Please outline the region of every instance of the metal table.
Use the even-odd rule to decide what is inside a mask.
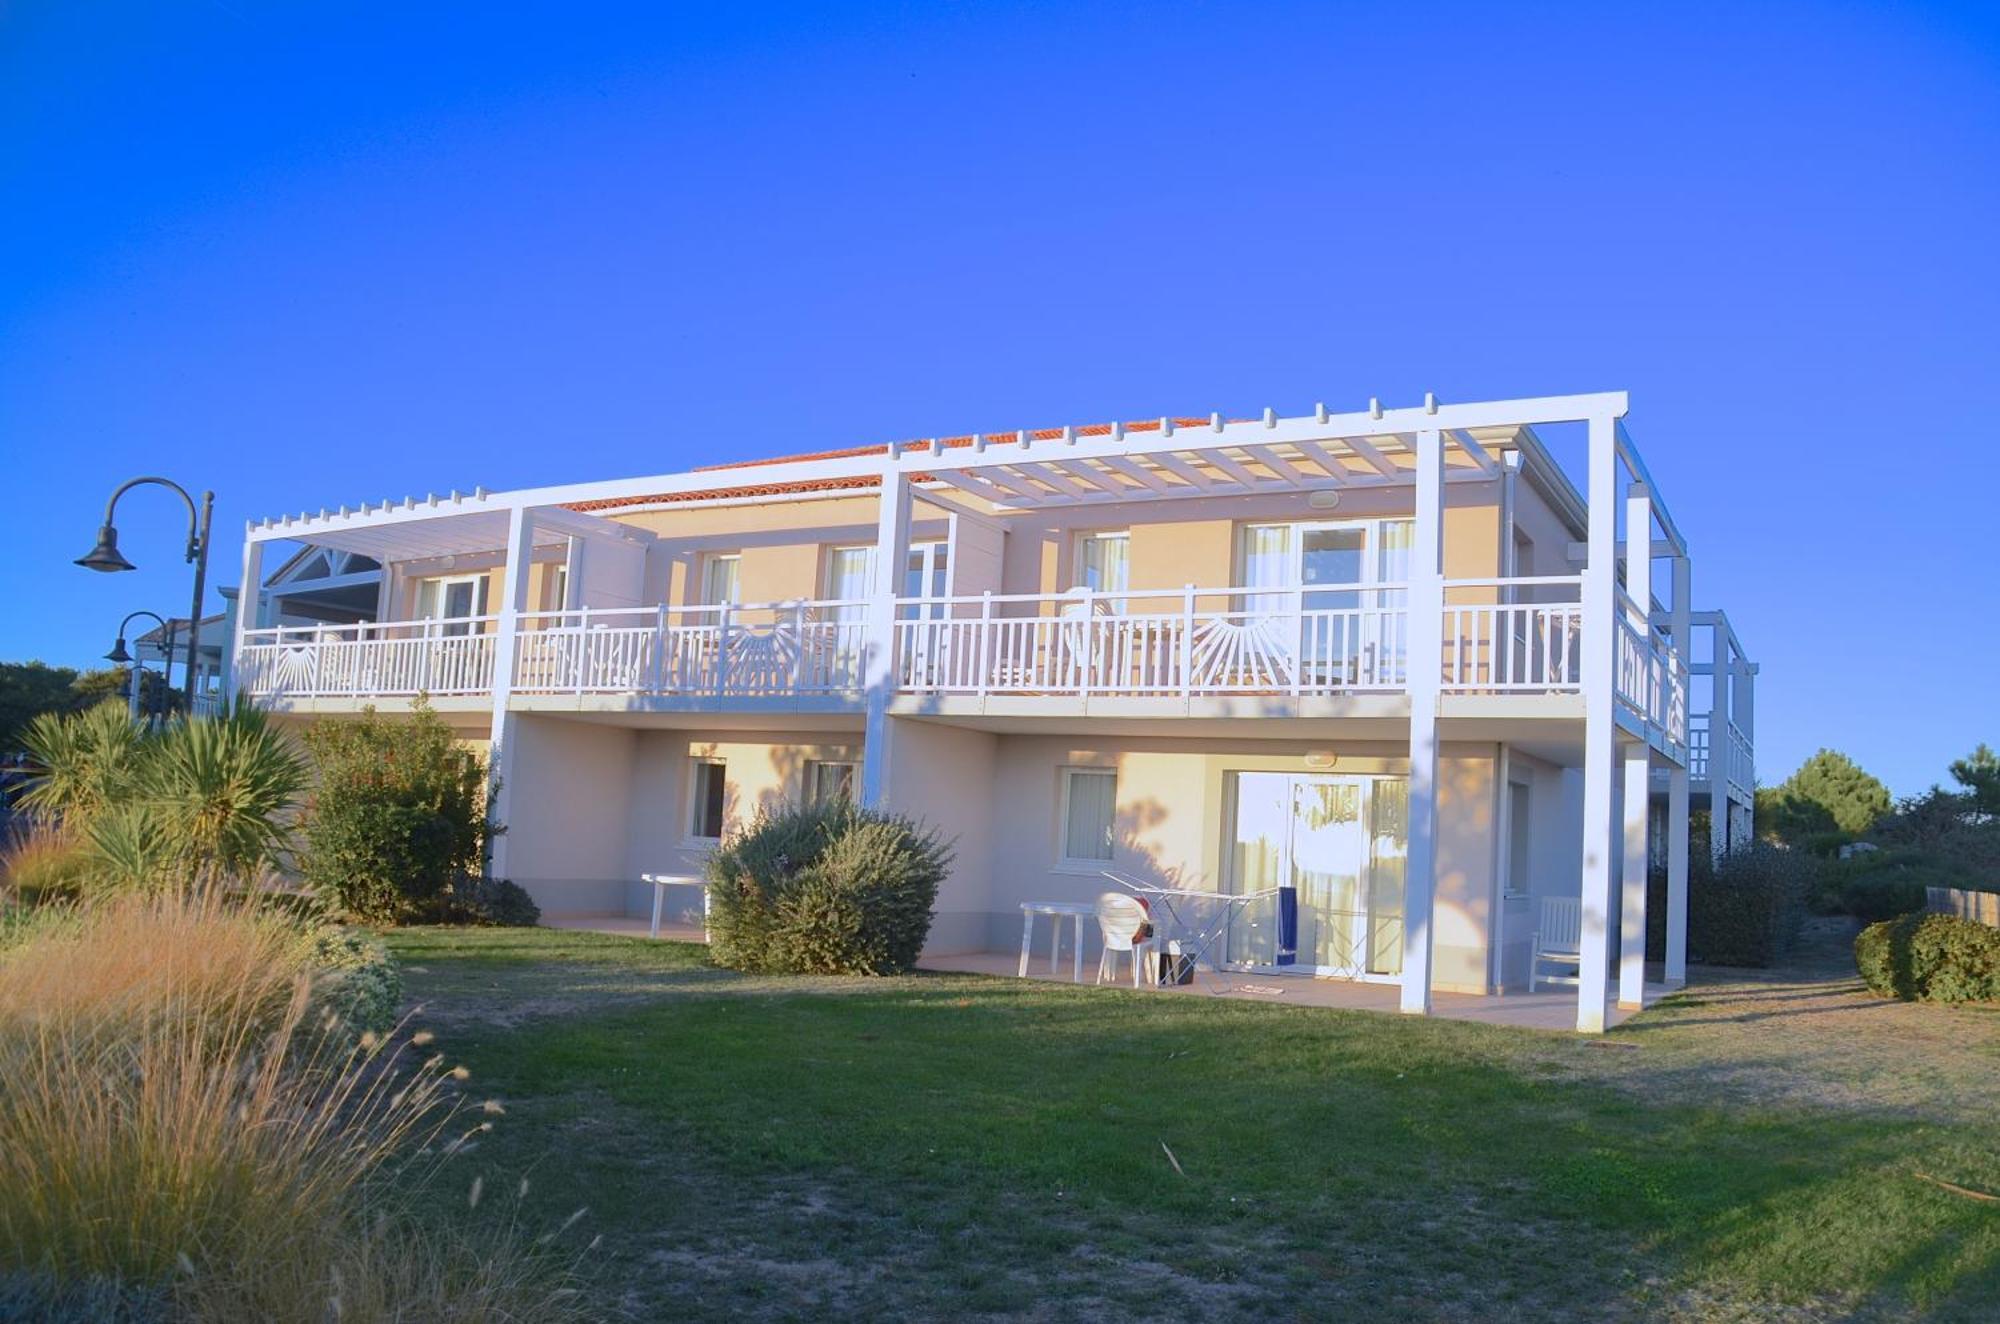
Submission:
[[[1205,964],[1210,974],[1209,991],[1220,994],[1236,991],[1239,986],[1211,954],[1217,943],[1223,939],[1234,917],[1253,902],[1275,899],[1281,890],[1275,887],[1248,893],[1229,893],[1200,889],[1161,886],[1106,871],[1103,876],[1148,901],[1159,936],[1157,951],[1162,960],[1168,959],[1167,927],[1173,928],[1182,946],[1181,957],[1188,960],[1197,974]],[[1211,903],[1215,910],[1208,919],[1190,918],[1182,912],[1193,912],[1197,903]]]

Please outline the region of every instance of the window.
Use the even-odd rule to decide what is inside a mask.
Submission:
[[[739,602],[739,584],[740,556],[735,553],[709,555],[704,561],[701,586],[701,605],[714,606]]]
[[[825,593],[830,600],[853,602],[869,597],[872,590],[873,546],[833,547],[827,555]],[[865,605],[850,609],[856,612],[865,612]]]
[[[722,761],[696,760],[692,765],[691,812],[689,834],[695,840],[719,840],[723,832],[726,798],[726,766]]]
[[[1510,782],[1508,787],[1509,837],[1509,852],[1505,891],[1507,896],[1526,896],[1532,892],[1530,837],[1532,818],[1531,787],[1525,783]]]
[[[1116,773],[1110,770],[1069,768],[1063,770],[1061,859],[1064,863],[1089,864],[1109,861],[1112,857],[1116,784]]]
[[[448,578],[431,578],[418,581],[416,612],[418,619],[449,621],[440,632],[449,635],[465,635],[473,629],[464,618],[485,615],[487,608],[487,576],[481,574]]]
[[[567,565],[558,564],[551,567],[549,577],[548,596],[550,600],[547,605],[548,610],[561,611],[568,607],[569,569]]]
[[[806,764],[805,797],[808,806],[816,806],[839,800],[853,800],[857,777],[857,765],[851,762],[812,761]]]
[[[1129,589],[1129,536],[1125,531],[1087,534],[1080,541],[1077,570],[1077,586],[1108,595],[1121,595]]]

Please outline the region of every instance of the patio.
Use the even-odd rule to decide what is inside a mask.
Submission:
[[[1213,975],[1204,967],[1194,984],[1162,987],[1161,993],[1194,994],[1262,1003],[1399,1013],[1400,985],[1339,979],[1229,972],[1226,976],[1230,991],[1211,993]],[[1575,1032],[1577,994],[1572,986],[1559,986],[1531,993],[1512,992],[1497,996],[1434,992],[1432,1016],[1520,1028]],[[1019,953],[1009,951],[933,957],[920,961],[920,968],[932,971],[1017,977]],[[1050,975],[1044,948],[1038,946],[1027,977],[1033,981],[1071,984],[1066,970]],[[1644,1000],[1649,1007],[1669,991],[1663,983],[1647,982]],[[1608,1007],[1607,1027],[1620,1023],[1634,1013]],[[1093,986],[1094,967],[1086,964],[1084,986]],[[1101,987],[1130,989],[1130,983],[1111,981]]]

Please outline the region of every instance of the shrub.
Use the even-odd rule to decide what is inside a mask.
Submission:
[[[532,927],[540,921],[539,907],[527,890],[510,880],[480,878],[460,881],[454,886],[447,918],[454,923],[503,927]]]
[[[485,816],[484,767],[478,756],[458,743],[449,727],[420,701],[409,720],[387,721],[368,708],[359,721],[315,723],[305,738],[317,766],[318,785],[305,814],[300,869],[308,883],[342,909],[371,922],[442,918],[454,883],[481,876],[490,832]]]
[[[1804,853],[1757,842],[1726,854],[1718,866],[1702,848],[1690,851],[1687,943],[1690,959],[1711,964],[1756,967],[1771,966],[1788,951],[1802,925],[1824,863]],[[1651,959],[1660,959],[1664,951],[1665,871],[1656,869],[1649,875],[1648,918],[1648,951]]]
[[[325,924],[309,927],[301,935],[305,963],[319,975],[321,1000],[340,1018],[361,1031],[385,1032],[395,1023],[403,993],[402,978],[387,950],[379,941],[350,928]]]
[[[1857,968],[1867,987],[1880,994],[1910,1000],[1953,1002],[2000,1000],[2000,929],[1956,916],[1918,913],[1905,915],[1870,925],[1857,937],[1854,948]]]
[[[938,888],[948,870],[952,852],[934,833],[910,819],[837,800],[822,805],[765,815],[710,856],[705,872],[711,899],[711,955],[719,964],[752,972],[888,974],[911,968],[927,935]]]

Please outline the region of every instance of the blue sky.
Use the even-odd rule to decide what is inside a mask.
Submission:
[[[1698,603],[1726,605],[1760,663],[1759,766],[1774,781],[1820,744],[1846,749],[1902,793],[1922,788],[1980,738],[2000,742],[2000,607],[1991,506],[2000,487],[2000,9],[1930,5],[1449,5],[423,6],[182,3],[0,5],[0,441],[12,502],[15,610],[0,618],[0,656],[89,664],[128,609],[184,610],[179,508],[155,490],[120,507],[135,576],[97,577],[75,567],[112,485],[149,468],[218,492],[217,579],[234,582],[245,518],[402,494],[625,476],[804,447],[1125,417],[1455,399],[1628,388],[1632,429],[1696,554]]]

